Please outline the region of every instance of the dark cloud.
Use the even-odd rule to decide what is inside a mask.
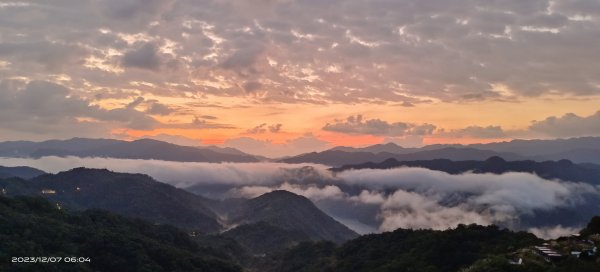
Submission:
[[[255,134],[266,133],[267,131],[267,125],[268,124],[264,123],[252,128],[247,130],[246,133],[251,134]]]
[[[283,125],[281,124],[273,124],[275,125],[271,125],[268,127],[270,132],[273,133],[275,133],[280,132]]]
[[[77,45],[54,43],[47,41],[8,42],[3,42],[0,39],[0,58],[24,64],[31,63],[38,64],[44,69],[51,72],[62,71],[68,65],[79,65],[83,64],[83,60],[87,53],[87,50]]]
[[[35,134],[39,137],[52,137],[56,135],[90,135],[97,133],[104,135],[114,126],[123,126],[134,129],[151,129],[159,123],[145,114],[134,109],[131,105],[141,102],[139,98],[124,107],[107,110],[91,104],[89,101],[74,94],[72,90],[58,84],[42,81],[33,81],[28,83],[16,80],[1,80],[0,85],[0,120],[2,124],[1,129],[8,129],[30,134]]]
[[[174,112],[175,110],[164,104],[162,104],[156,101],[152,101],[149,105],[146,111],[146,113],[156,115],[168,115]]]
[[[263,85],[259,82],[252,81],[244,83],[243,87],[246,92],[253,92],[259,90],[262,86]]]
[[[247,130],[246,133],[249,134],[260,134],[269,132],[272,133],[276,133],[280,132],[283,125],[281,124],[275,124],[269,125],[266,123],[262,123],[262,124]]]
[[[337,120],[333,123],[328,123],[321,129],[328,131],[351,134],[375,135],[378,136],[394,136],[417,135],[423,136],[432,134],[436,127],[430,124],[420,124],[422,125],[399,122],[391,123],[378,119],[363,119],[363,115],[358,115],[354,116],[351,116],[344,120]]]
[[[214,120],[218,119],[217,117],[208,115],[204,115],[200,116],[200,118],[210,120]]]
[[[364,102],[392,101],[396,103],[425,101],[506,100],[524,96],[533,97],[551,93],[575,96],[588,96],[598,93],[599,66],[594,45],[600,43],[600,7],[596,0],[475,1],[471,0],[443,1],[340,1],[214,1],[161,1],[157,0],[93,1],[64,0],[50,5],[43,1],[27,1],[20,5],[4,5],[0,10],[0,60],[11,63],[3,72],[8,76],[42,76],[49,71],[59,71],[71,77],[70,86],[77,90],[88,86],[123,93],[129,81],[153,83],[144,92],[174,95],[189,92],[228,96],[245,96],[260,89],[260,99],[293,103]],[[198,83],[204,81],[224,83],[210,86]],[[498,90],[496,86],[504,86],[508,92]],[[158,71],[162,73],[143,73],[143,70]]]
[[[560,117],[551,116],[541,121],[535,121],[529,128],[530,130],[543,133],[550,136],[557,137],[570,137],[593,136],[600,136],[600,111],[599,111],[589,116],[579,116],[572,113],[568,113]]]
[[[489,126],[485,127],[479,126],[470,126],[465,128],[447,131],[442,131],[437,134],[442,135],[448,137],[459,138],[464,137],[468,137],[484,139],[490,139],[507,137],[507,136],[503,129],[499,126]]]
[[[150,70],[158,70],[162,64],[162,62],[158,54],[157,45],[149,42],[141,45],[137,48],[133,50],[127,52],[123,55],[122,62],[123,67],[131,67]]]

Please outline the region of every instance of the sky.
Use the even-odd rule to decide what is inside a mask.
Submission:
[[[153,138],[188,145],[214,145],[234,147],[247,152],[269,156],[282,156],[326,149],[337,145],[356,146],[392,142],[405,146],[417,146],[439,143],[478,143],[519,139],[600,136],[600,25],[600,2],[596,0],[327,0],[111,0],[4,1],[0,2],[0,140],[39,140],[81,137],[126,139]]]

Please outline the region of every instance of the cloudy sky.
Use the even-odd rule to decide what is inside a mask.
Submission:
[[[1,1],[0,5],[0,140],[100,137],[127,139],[150,137],[185,144],[230,146],[265,155],[283,155],[323,149],[337,145],[365,145],[392,141],[407,146],[437,143],[463,143],[486,142],[518,138],[557,138],[600,135],[600,15],[600,2],[596,0],[342,0],[317,1],[313,0],[97,0]]]

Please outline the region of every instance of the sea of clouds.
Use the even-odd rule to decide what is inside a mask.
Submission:
[[[514,229],[526,229],[543,238],[555,237],[575,232],[585,222],[565,222],[565,226],[529,223],[524,225],[521,219],[525,216],[533,217],[540,212],[550,213],[555,210],[578,209],[585,206],[587,201],[600,195],[600,189],[590,184],[552,180],[546,180],[530,173],[482,174],[467,173],[456,175],[420,168],[373,169],[351,170],[333,174],[326,166],[309,164],[255,163],[202,163],[102,158],[44,157],[39,159],[11,158],[0,158],[0,166],[30,166],[52,173],[68,170],[75,167],[104,168],[119,172],[148,174],[157,180],[215,199],[234,197],[252,198],[274,190],[286,190],[307,197],[327,213],[360,233],[387,231],[402,228],[443,230],[462,224],[474,223],[483,225],[496,224]]]

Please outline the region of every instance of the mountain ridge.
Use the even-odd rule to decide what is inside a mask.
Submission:
[[[109,139],[72,138],[67,140],[50,140],[41,142],[23,141],[16,141],[0,142],[0,156],[9,157],[23,157],[38,158],[48,156],[56,156],[63,157],[67,156],[84,157],[96,157],[130,159],[150,159],[185,162],[257,162],[263,159],[244,153],[236,149],[231,148],[183,146],[157,140],[149,139],[145,138],[132,141],[128,141]]]
[[[300,230],[305,233],[313,240],[329,240],[337,243],[341,243],[358,236],[355,232],[350,229],[329,216],[316,207],[313,202],[306,198],[287,191],[280,190],[276,190],[248,200],[237,209],[230,213],[228,217],[229,222],[238,225],[256,223],[261,221],[283,229],[292,230]]]

